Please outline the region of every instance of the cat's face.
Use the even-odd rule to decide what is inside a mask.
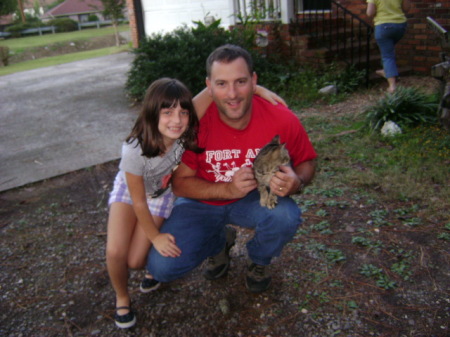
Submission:
[[[256,159],[254,164],[255,170],[263,174],[273,173],[278,171],[279,166],[284,166],[290,164],[290,157],[288,151],[285,146],[285,144],[280,144],[279,137],[275,136],[272,141],[262,148]]]

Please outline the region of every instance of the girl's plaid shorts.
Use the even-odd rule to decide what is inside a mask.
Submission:
[[[153,215],[159,216],[166,219],[168,218],[172,210],[175,199],[176,198],[172,192],[171,188],[169,188],[161,195],[156,198],[153,198],[149,195],[147,195],[147,203],[151,213]],[[115,202],[121,202],[126,203],[132,205],[132,200],[128,188],[124,179],[121,173],[118,173],[115,179],[113,189],[110,194],[108,204],[110,205]]]

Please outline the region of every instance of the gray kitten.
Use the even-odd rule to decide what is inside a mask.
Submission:
[[[279,166],[284,165],[290,165],[290,156],[284,144],[280,144],[279,135],[276,135],[269,143],[262,148],[256,157],[253,166],[256,179],[258,183],[258,188],[260,195],[260,202],[261,206],[273,209],[277,203],[277,196],[272,193],[269,186],[272,176],[279,170]]]

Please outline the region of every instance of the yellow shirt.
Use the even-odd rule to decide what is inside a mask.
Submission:
[[[367,3],[371,3],[376,5],[376,14],[374,18],[374,25],[378,25],[386,23],[403,23],[407,21],[406,17],[402,10],[402,0],[367,0]]]

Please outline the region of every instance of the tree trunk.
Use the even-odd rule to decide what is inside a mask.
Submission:
[[[22,0],[18,0],[18,5],[21,18],[22,23],[25,23],[26,22],[26,18],[25,17],[23,4]]]
[[[117,21],[113,21],[113,25],[115,37],[116,45],[118,48],[120,45],[120,38],[118,30],[118,26]]]

